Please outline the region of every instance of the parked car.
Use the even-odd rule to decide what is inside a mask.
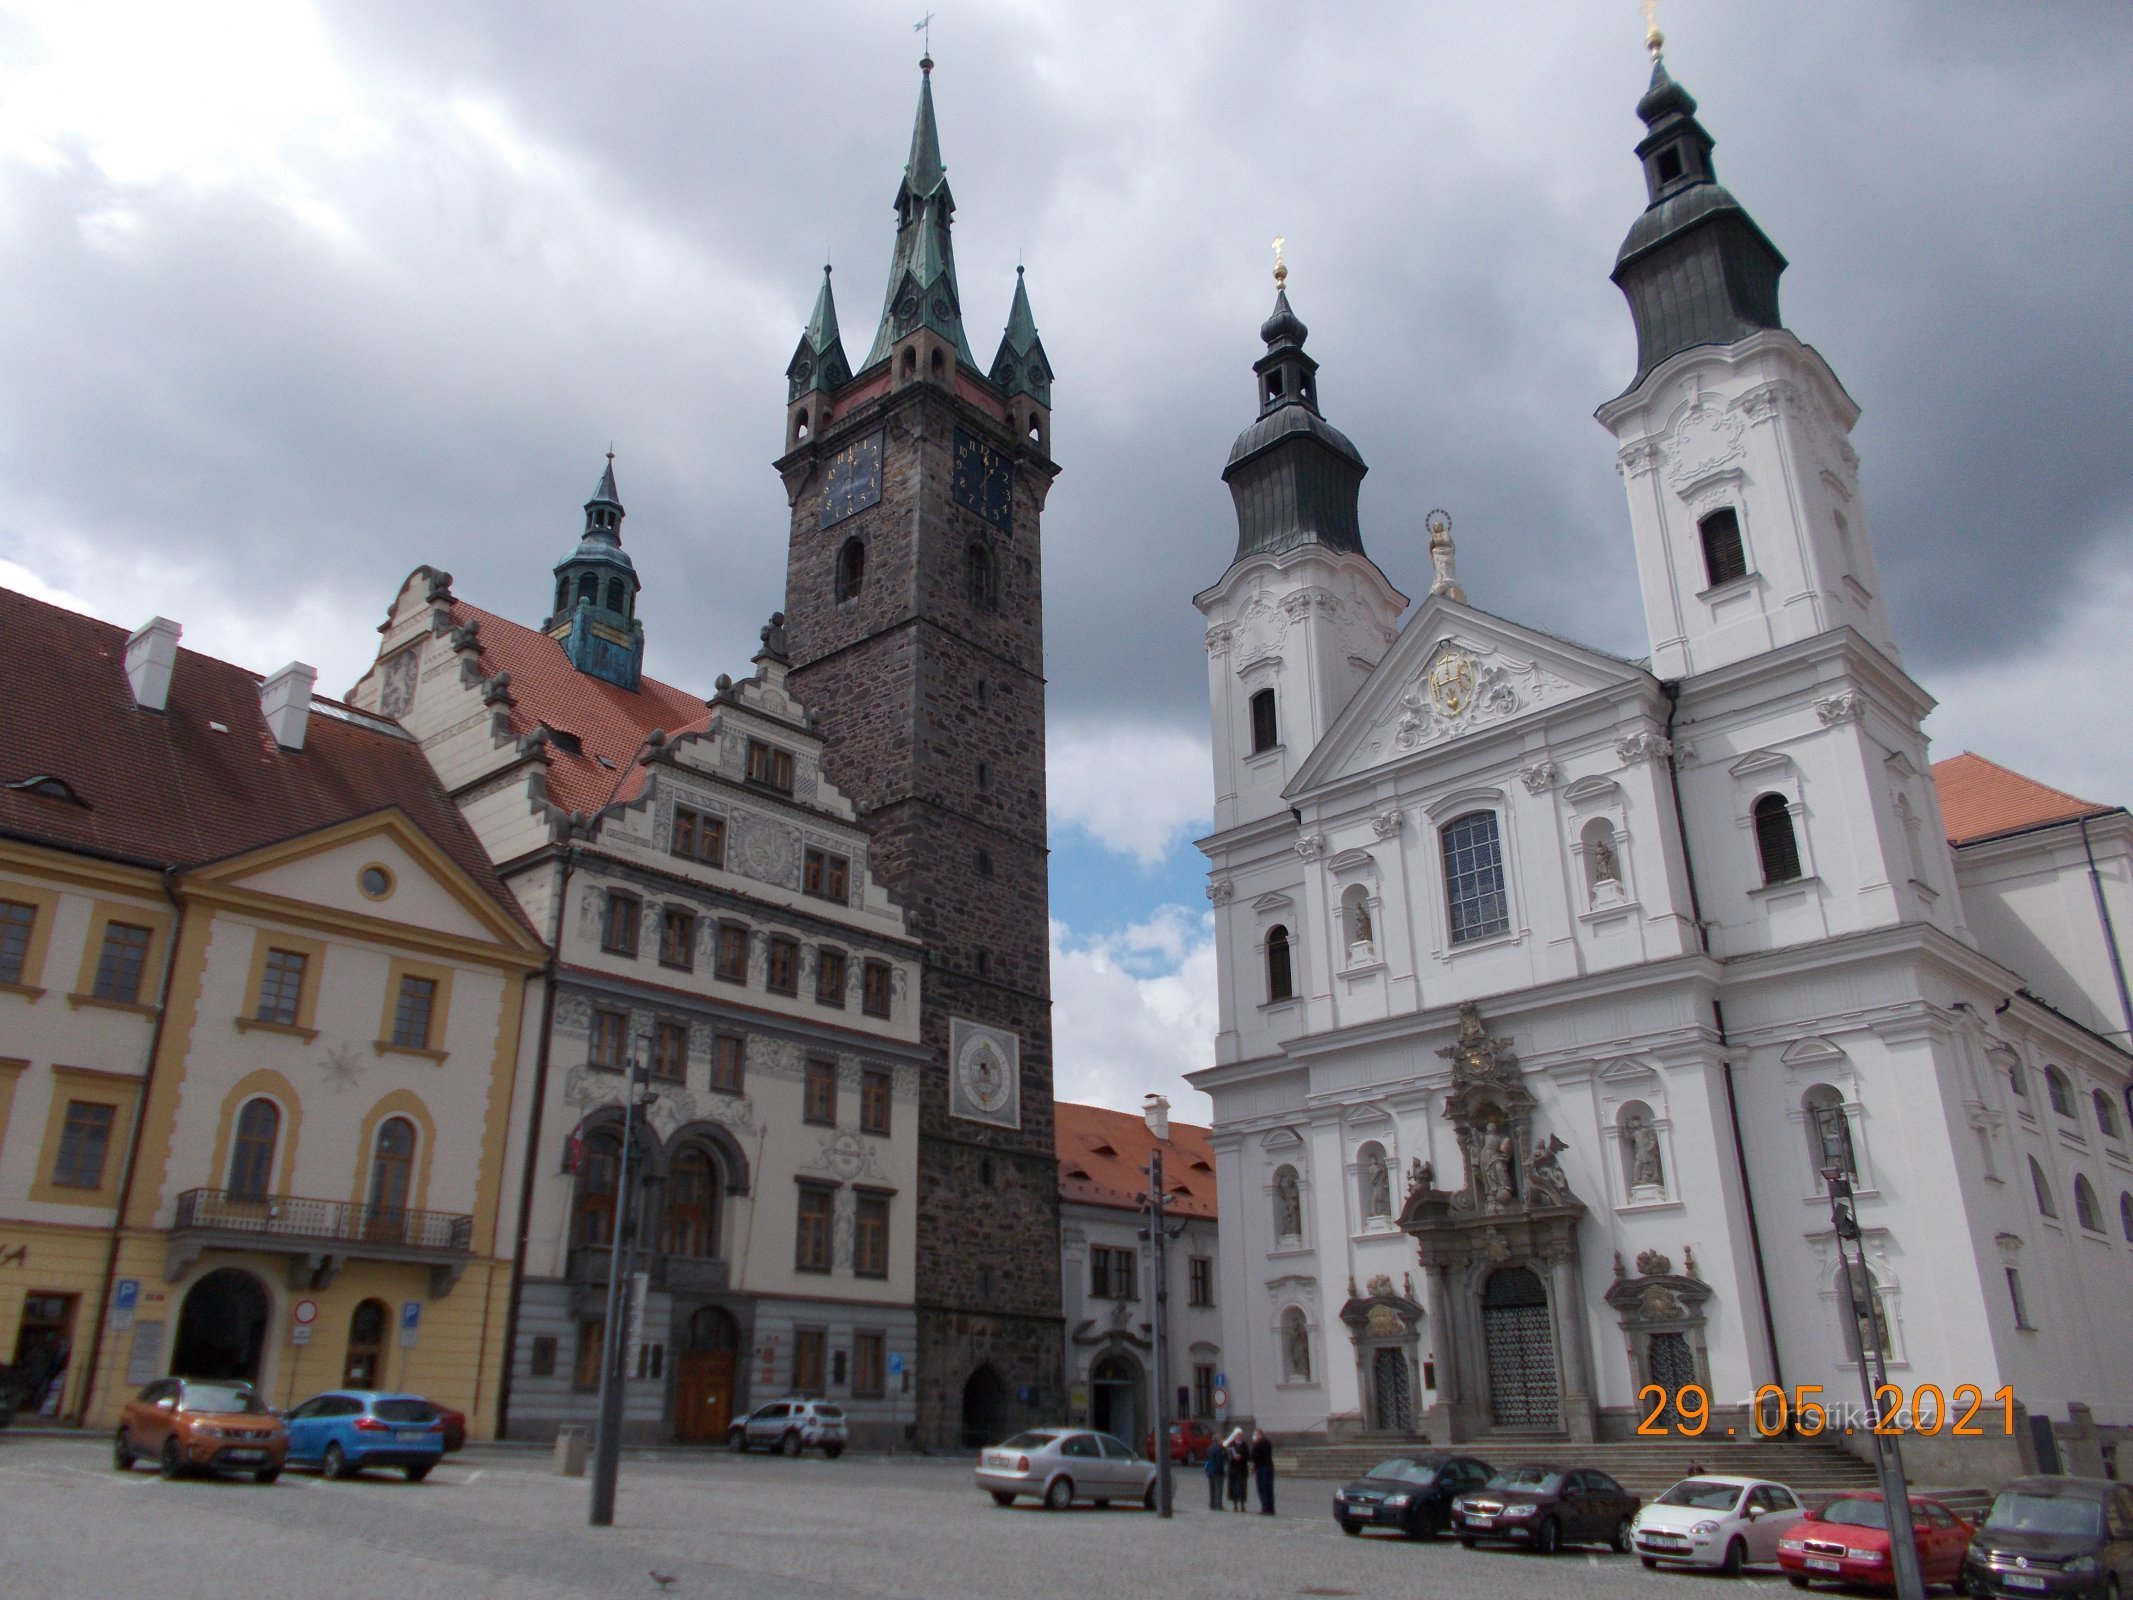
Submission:
[[[1728,1576],[1737,1576],[1748,1563],[1766,1564],[1776,1560],[1779,1539],[1806,1515],[1795,1493],[1784,1485],[1754,1478],[1714,1475],[1689,1478],[1673,1485],[1640,1511],[1631,1529],[1632,1545],[1647,1569],[1664,1562],[1717,1567]]]
[[[1202,1460],[1206,1452],[1217,1441],[1209,1423],[1197,1419],[1183,1419],[1171,1423],[1168,1431],[1170,1458],[1173,1463],[1196,1464]],[[1143,1453],[1152,1459],[1154,1455],[1154,1436],[1152,1428],[1144,1437]]]
[[[789,1399],[765,1404],[729,1427],[728,1446],[737,1453],[756,1448],[777,1450],[788,1456],[798,1456],[806,1448],[819,1447],[830,1460],[841,1456],[848,1438],[847,1424],[841,1407],[829,1402],[806,1399]]]
[[[1333,1515],[1344,1534],[1359,1535],[1369,1526],[1392,1528],[1410,1539],[1430,1538],[1451,1528],[1451,1499],[1466,1490],[1478,1490],[1494,1478],[1494,1468],[1477,1458],[1439,1454],[1389,1457],[1360,1479],[1335,1492],[1332,1503]]]
[[[464,1412],[445,1406],[433,1401],[428,1401],[441,1420],[444,1452],[448,1454],[464,1449],[467,1437],[467,1418]]]
[[[137,1459],[154,1459],[166,1480],[189,1473],[248,1471],[262,1484],[274,1483],[283,1469],[289,1440],[283,1424],[247,1383],[168,1377],[150,1383],[124,1405],[114,1439],[114,1467],[129,1472]]]
[[[287,1462],[292,1466],[318,1469],[327,1478],[346,1479],[372,1467],[401,1469],[410,1482],[422,1482],[445,1452],[441,1414],[423,1397],[359,1389],[323,1392],[304,1401],[284,1414],[288,1438]]]
[[[1456,1496],[1453,1501],[1453,1530],[1469,1549],[1484,1538],[1526,1545],[1541,1553],[1552,1553],[1564,1544],[1605,1542],[1619,1553],[1630,1549],[1629,1531],[1641,1503],[1610,1476],[1599,1470],[1533,1463],[1500,1470],[1483,1488]]]
[[[1048,1509],[1065,1510],[1078,1498],[1102,1507],[1114,1500],[1135,1501],[1151,1509],[1155,1506],[1157,1464],[1139,1456],[1113,1435],[1082,1429],[1050,1428],[1026,1431],[980,1453],[975,1480],[1002,1507],[1025,1495],[1039,1498]]]
[[[1807,1588],[1817,1580],[1890,1589],[1895,1585],[1885,1503],[1878,1490],[1842,1495],[1799,1522],[1779,1541],[1778,1562],[1794,1588]],[[1923,1578],[1926,1584],[1954,1584],[1959,1581],[1972,1537],[1971,1525],[1934,1500],[1914,1496],[1910,1501],[1915,1545]]]
[[[2133,1593],[2133,1488],[2108,1480],[2064,1477],[2018,1478],[2001,1489],[1984,1518],[1976,1526],[1962,1573],[1967,1594],[1976,1597],[2080,1596],[2095,1599]]]

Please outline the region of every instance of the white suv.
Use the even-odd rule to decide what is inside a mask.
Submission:
[[[758,1447],[778,1450],[789,1456],[797,1456],[807,1447],[820,1447],[827,1458],[834,1459],[842,1454],[849,1432],[841,1407],[821,1400],[791,1399],[766,1404],[730,1426],[728,1437],[729,1448],[739,1453]]]

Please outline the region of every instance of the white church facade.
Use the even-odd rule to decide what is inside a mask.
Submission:
[[[2133,1425],[2133,1163],[2127,1155],[2127,1024],[2108,961],[2032,953],[2071,938],[2100,950],[2132,908],[2122,812],[2092,885],[2063,825],[2026,860],[2019,831],[1983,854],[2025,893],[1994,893],[1988,929],[1969,921],[1921,726],[1934,702],[1905,672],[1883,600],[1850,432],[1858,410],[1827,363],[1778,318],[1779,253],[1714,175],[1694,101],[1655,63],[1639,150],[1651,196],[1615,267],[1640,336],[1636,379],[1597,414],[1616,441],[1652,654],[1633,663],[1470,606],[1455,577],[1448,521],[1431,516],[1436,583],[1413,611],[1364,550],[1355,504],[1364,461],[1321,414],[1304,329],[1281,290],[1258,367],[1260,411],[1226,468],[1240,527],[1234,564],[1195,601],[1205,616],[1216,784],[1209,856],[1221,992],[1215,1064],[1193,1078],[1210,1095],[1221,1193],[1225,1353],[1233,1407],[1280,1434],[1425,1433],[1439,1443],[1514,1431],[1577,1441],[1633,1435],[1643,1386],[1698,1384],[1730,1419],[1766,1384],[1857,1402],[1859,1337],[1880,1340],[1892,1384],[1981,1391],[1980,1437],[1907,1439],[1917,1470],[2003,1474],[2039,1459],[2029,1418],[2052,1418],[2068,1439]],[[1848,1164],[1877,1319],[1851,1328],[1822,1168]],[[1842,1106],[1850,1151],[1826,1151],[1815,1110]]]

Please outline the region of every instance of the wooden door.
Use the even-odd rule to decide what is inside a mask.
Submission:
[[[735,1355],[731,1350],[686,1351],[677,1356],[675,1437],[681,1442],[723,1442],[732,1417],[735,1365]]]

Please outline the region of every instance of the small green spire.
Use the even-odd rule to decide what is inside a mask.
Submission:
[[[812,315],[787,370],[789,404],[805,392],[834,390],[850,378],[850,367],[842,348],[831,285],[831,266],[825,263],[823,279]]]
[[[1005,332],[989,374],[991,381],[1010,396],[1028,394],[1049,407],[1049,386],[1054,375],[1040,341],[1030,305],[1022,267],[1018,266],[1016,287]]]
[[[868,368],[887,358],[894,344],[921,326],[928,326],[953,343],[962,364],[975,370],[977,365],[962,324],[950,233],[954,203],[941,158],[930,84],[931,58],[921,61],[922,83],[909,158],[895,201],[899,224],[881,322],[863,366]]]
[[[921,61],[922,85],[909,159],[905,169],[905,187],[910,194],[921,198],[929,197],[945,183],[945,167],[940,154],[937,126],[930,88],[931,58],[927,57]]]

